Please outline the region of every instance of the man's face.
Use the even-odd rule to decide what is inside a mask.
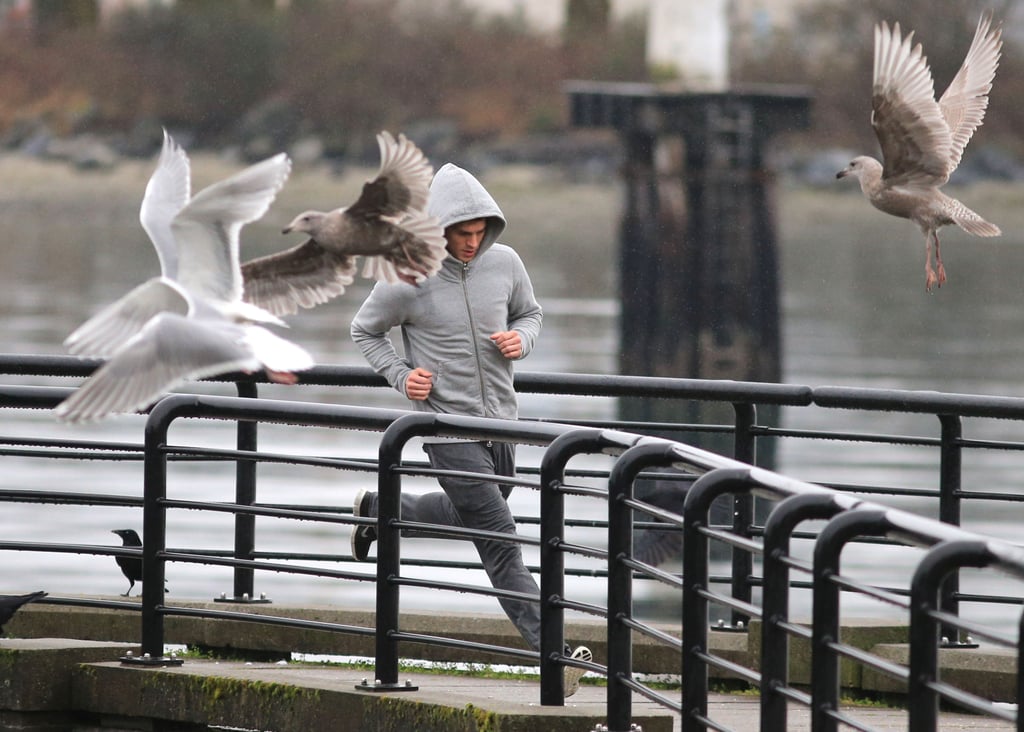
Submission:
[[[468,263],[476,256],[487,228],[487,219],[477,219],[450,225],[445,230],[446,248],[451,255],[460,261]]]

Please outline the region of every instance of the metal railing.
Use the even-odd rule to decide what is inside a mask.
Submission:
[[[999,719],[1019,720],[1016,713],[940,680],[936,657],[940,638],[966,632],[1000,646],[1019,648],[1020,639],[960,616],[957,577],[960,567],[982,568],[1024,578],[1024,555],[1019,548],[956,527],[963,498],[1016,501],[1014,496],[965,489],[961,456],[964,450],[1020,450],[1021,444],[964,438],[962,418],[1022,419],[1024,400],[929,393],[602,376],[521,374],[516,387],[525,392],[721,401],[733,405],[733,425],[643,425],[610,421],[580,425],[553,421],[501,421],[255,398],[255,380],[240,379],[242,398],[173,395],[158,403],[147,418],[143,445],[4,437],[0,454],[36,457],[123,458],[145,460],[144,549],[0,541],[0,549],[142,557],[146,577],[141,608],[143,651],[163,663],[163,619],[173,615],[229,618],[376,636],[376,688],[399,690],[397,675],[401,644],[410,642],[454,645],[536,661],[541,671],[541,704],[562,704],[562,666],[578,665],[607,677],[609,730],[629,730],[632,693],[640,693],[682,714],[684,729],[723,728],[707,717],[708,669],[722,670],[761,688],[761,729],[786,729],[787,701],[810,707],[812,730],[835,730],[839,722],[866,729],[839,709],[839,665],[845,658],[894,677],[915,696],[908,715],[911,730],[933,729],[940,697]],[[405,524],[397,511],[402,476],[437,474],[401,458],[407,439],[423,435],[503,440],[545,448],[536,479],[514,479],[540,492],[540,539],[519,538],[540,548],[540,599],[542,614],[541,653],[402,632],[399,608],[402,587],[424,584],[402,576],[401,530],[411,528],[470,539],[473,531]],[[320,507],[290,507],[259,504],[255,491],[255,467],[262,462],[313,464],[376,473],[381,494],[377,569],[372,573],[277,562],[258,550],[253,521],[257,516],[358,525],[359,519]],[[791,479],[755,466],[758,441],[768,438],[915,444],[938,450],[940,522],[871,502],[861,496]],[[170,605],[163,593],[164,568],[168,562],[209,564],[233,569],[236,595],[252,594],[252,576],[257,571],[291,572],[376,584],[378,626],[369,628]],[[941,429],[937,437],[796,430],[758,423],[755,407],[762,404],[933,414]],[[256,449],[256,426],[262,422],[383,432],[378,461],[271,454]],[[841,592],[871,597],[908,613],[909,663],[905,667],[840,642]],[[878,539],[925,550],[910,587],[904,592],[842,575],[839,554]],[[167,494],[166,469],[170,460],[233,460],[237,465],[235,502],[184,501]],[[234,513],[236,536],[232,553],[167,548],[166,513],[175,509]],[[763,623],[760,668],[744,667],[714,654],[708,643],[711,607],[726,607],[733,617]],[[679,652],[684,692],[677,700],[634,679],[631,658],[634,632],[663,643]],[[678,529],[684,544],[682,577],[640,562],[631,555],[635,512]],[[632,589],[640,576],[680,591],[684,617],[678,638],[632,616]],[[564,612],[569,609],[603,618],[608,624],[607,662],[581,664],[564,656]],[[563,497],[575,494],[608,500],[607,546],[582,546],[567,537]],[[170,423],[186,418],[229,420],[238,424],[237,450],[211,450],[167,443]],[[577,554],[606,561],[607,607],[565,596],[566,558]],[[650,469],[671,468],[684,476],[685,508],[677,513],[634,497],[633,484]],[[39,376],[85,376],[95,366],[75,359],[0,357],[0,372]],[[48,409],[70,394],[72,389],[46,386],[0,386],[0,409]],[[675,440],[638,434],[640,427],[689,433],[729,431],[735,460]],[[567,466],[575,456],[595,453],[616,455],[604,489],[575,483]],[[139,505],[137,498],[23,490],[0,492],[0,500]],[[307,383],[380,387],[384,382],[365,369],[320,367],[306,377]],[[790,616],[791,571],[808,575],[814,610],[809,629]],[[788,648],[793,639],[810,644],[813,667],[809,692],[789,679]],[[708,551],[713,542],[732,547],[729,577],[714,577]],[[734,513],[727,525],[711,524],[711,504],[725,496]],[[56,597],[51,602],[139,609],[135,603]],[[793,539],[814,541],[813,562],[802,559],[789,550]],[[432,583],[438,589],[503,596],[489,587]],[[762,524],[754,520],[754,496],[769,500],[772,507]],[[892,486],[846,486],[868,495],[900,492]],[[970,600],[1019,604],[1019,598],[970,596]],[[809,522],[828,520],[821,531],[796,531]]]

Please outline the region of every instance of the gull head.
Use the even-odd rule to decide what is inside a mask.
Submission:
[[[849,176],[853,176],[862,182],[865,178],[880,177],[882,170],[881,163],[873,158],[866,156],[857,156],[847,166],[836,174],[836,179],[841,179]]]
[[[320,231],[326,214],[316,211],[306,211],[299,215],[281,231],[284,235],[294,232],[302,232],[314,236]]]

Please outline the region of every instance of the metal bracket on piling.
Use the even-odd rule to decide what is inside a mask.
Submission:
[[[973,640],[972,636],[967,636],[965,641],[953,640],[943,637],[940,641],[939,648],[946,649],[974,649],[979,648],[979,644]]]
[[[221,593],[220,597],[214,598],[214,602],[248,604],[268,604],[273,602],[267,597],[265,593],[261,593],[259,598],[251,598],[248,593],[244,593],[241,597],[238,596],[228,597],[227,593]]]
[[[133,652],[129,651],[119,659],[122,665],[132,665],[152,667],[165,666],[178,666],[183,665],[184,661],[172,652],[171,656],[152,656],[149,652],[137,657]]]
[[[354,685],[357,690],[375,692],[413,691],[418,691],[419,687],[413,684],[411,680],[407,680],[403,683],[383,683],[378,679],[371,684],[364,678],[361,684]]]
[[[589,732],[609,732],[609,727],[604,724],[599,723]],[[642,726],[637,723],[631,723],[630,725],[629,732],[642,732]]]

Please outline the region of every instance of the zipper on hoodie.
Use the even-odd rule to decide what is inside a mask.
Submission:
[[[469,321],[471,342],[473,346],[476,364],[481,397],[481,404],[485,416],[488,414],[485,382],[479,347],[476,338],[476,334],[475,323],[469,297],[468,286],[468,274],[470,262],[462,262],[461,282],[465,305]]]

